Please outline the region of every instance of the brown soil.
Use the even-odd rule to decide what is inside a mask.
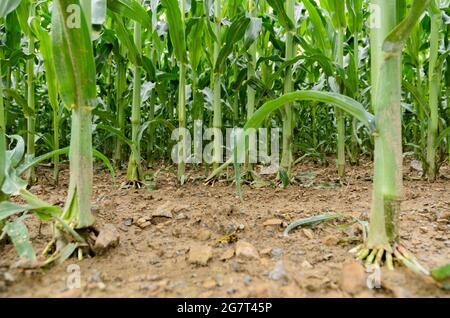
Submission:
[[[39,297],[292,297],[405,297],[416,296],[447,297],[447,293],[428,277],[418,275],[405,268],[398,267],[392,272],[383,269],[381,273],[381,288],[369,289],[364,285],[368,275],[348,252],[361,238],[360,226],[356,225],[337,227],[346,223],[341,220],[307,229],[295,229],[287,238],[283,237],[283,226],[297,219],[325,213],[348,213],[367,221],[370,209],[372,164],[366,163],[356,167],[349,167],[346,182],[338,183],[333,165],[324,168],[305,163],[298,166],[299,182],[285,190],[271,186],[253,189],[246,185],[242,187],[244,198],[242,203],[236,196],[234,186],[224,182],[204,186],[203,180],[191,181],[183,186],[177,185],[172,168],[159,173],[157,189],[121,190],[113,187],[110,176],[104,171],[98,170],[95,176],[94,201],[99,229],[106,223],[112,223],[120,231],[120,245],[103,255],[81,259],[71,258],[61,265],[39,270],[22,270],[13,267],[18,258],[11,243],[0,245],[0,273],[7,273],[8,281],[0,283],[0,297],[24,296]],[[444,167],[441,171],[443,177],[433,184],[421,180],[408,164],[405,168],[405,199],[402,206],[400,233],[403,244],[429,269],[450,261],[450,167]],[[31,191],[49,202],[62,205],[65,199],[68,176],[67,169],[62,173],[60,185],[55,188],[49,180],[52,172],[41,168],[39,185],[31,187]],[[38,220],[31,216],[28,222],[32,242],[38,252],[51,240],[50,224],[42,224],[40,233]],[[237,243],[216,243],[234,229],[241,242],[249,242],[259,254],[247,247],[248,257],[233,255]],[[152,218],[151,225],[144,229],[137,227],[138,220],[143,217],[150,219],[151,213],[164,204],[169,204],[174,218]],[[68,290],[65,283],[69,275],[66,267],[71,264],[79,264],[81,271],[81,289]],[[190,258],[195,257],[208,263],[203,266],[191,263]],[[208,262],[208,246],[212,247],[211,258]],[[118,183],[126,177],[121,173]],[[191,174],[201,175],[200,171]]]

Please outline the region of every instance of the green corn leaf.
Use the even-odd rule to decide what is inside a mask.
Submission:
[[[58,85],[62,100],[67,107],[71,108],[83,106],[90,106],[94,105],[96,98],[96,83],[95,64],[90,33],[83,10],[80,9],[80,4],[78,0],[58,0],[53,2],[52,23],[52,50],[55,63],[55,68],[58,75]],[[68,23],[74,18],[69,15],[79,13],[80,15],[79,25]],[[78,11],[75,9],[78,5]]]
[[[0,18],[6,17],[7,15],[16,9],[19,5],[21,1],[22,0],[2,0],[0,3]]]
[[[6,139],[5,134],[2,127],[0,127],[0,190],[2,187],[3,183],[5,179],[6,171]]]
[[[140,5],[138,1],[134,0],[107,0],[107,8],[120,16],[129,18],[139,23],[145,27],[151,28],[152,22],[150,16],[144,8]]]
[[[448,264],[441,267],[437,268],[431,270],[431,275],[434,279],[442,284],[443,289],[448,290],[450,290],[450,264]]]
[[[137,66],[141,66],[142,64],[141,54],[139,52],[133,39],[133,36],[129,30],[124,25],[122,17],[114,14],[113,16],[115,24],[115,28],[116,34],[121,43],[126,49],[128,53],[128,56],[131,62],[132,63]]]
[[[347,24],[346,22],[345,1],[341,0],[330,0],[324,1],[322,0],[321,4],[323,5],[326,4],[326,8],[331,16],[332,21],[335,28],[346,28]]]
[[[64,155],[68,154],[70,149],[71,148],[67,147],[64,148],[52,151],[38,157],[33,158],[31,161],[27,161],[23,163],[16,168],[16,174],[19,176],[23,174],[26,171],[33,167],[35,167],[42,162],[52,158],[57,155]]]
[[[54,60],[53,59],[53,55],[51,47],[51,41],[49,32],[42,28],[39,22],[40,19],[36,17],[32,17],[29,22],[29,24],[34,34],[40,42],[40,51],[42,54],[44,60],[45,76],[47,84],[47,89],[50,103],[51,107],[55,110],[59,109],[58,96],[57,79]]]
[[[6,153],[7,165],[9,169],[13,169],[17,167],[22,160],[24,156],[25,150],[25,144],[24,140],[21,136],[17,135],[13,135],[8,137],[16,141],[16,146],[12,149],[7,151]]]
[[[107,167],[110,172],[114,184],[116,184],[116,175],[115,170],[109,159],[103,154],[99,151],[95,149],[93,149],[93,156],[102,161],[106,167]]]
[[[261,32],[262,28],[262,19],[253,17],[250,17],[250,22],[244,36],[244,47],[246,51],[254,42],[258,37]]]
[[[178,0],[161,0],[162,5],[166,8],[166,13],[170,36],[171,42],[174,49],[175,55],[177,59],[180,63],[186,63],[186,50],[185,31],[185,27],[182,18],[182,14],[179,7]]]
[[[329,221],[338,218],[342,217],[344,215],[338,214],[322,214],[324,215],[320,215],[306,218],[299,220],[296,221],[288,225],[288,226],[285,230],[283,235],[288,237],[289,232],[298,227],[303,226],[313,226],[318,224],[322,222]]]
[[[235,20],[232,24],[227,31],[225,38],[225,43],[219,53],[215,66],[215,73],[222,73],[225,67],[227,57],[233,52],[234,45],[243,38],[248,27],[250,23],[250,18],[246,17],[242,15]]]
[[[78,246],[79,245],[75,243],[71,243],[67,245],[59,252],[58,257],[56,261],[57,264],[61,264],[69,258],[75,251]]]
[[[6,40],[5,43],[8,48],[13,51],[17,51],[20,50],[21,40],[21,31],[19,22],[16,14],[8,14],[5,21],[6,36]]]
[[[289,104],[292,105],[292,102],[306,100],[315,101],[333,105],[341,109],[354,117],[363,123],[372,132],[376,130],[374,116],[370,113],[358,102],[346,96],[334,93],[315,91],[299,91],[290,93],[268,102],[261,106],[247,122],[244,128],[246,129],[251,128],[258,128],[269,114],[275,110],[280,108],[285,105]]]
[[[450,127],[448,127],[441,132],[436,140],[435,148],[438,148],[444,140],[446,138],[450,138]]]
[[[29,39],[32,35],[32,33],[30,28],[28,24],[28,20],[30,11],[29,8],[30,4],[30,0],[22,0],[19,5],[16,9],[15,13],[16,13],[21,30],[26,34]]]
[[[280,169],[279,172],[279,176],[282,182],[284,190],[285,189],[288,187],[288,186],[290,182],[288,174],[286,170],[284,169]]]
[[[116,137],[120,139],[131,147],[133,147],[133,142],[129,139],[119,130],[110,126],[102,124],[95,125],[97,129],[101,129],[106,131],[110,133]]]
[[[279,23],[287,30],[293,30],[295,27],[294,23],[288,16],[285,9],[285,0],[267,0],[267,3],[273,8],[276,13]]]
[[[431,272],[431,276],[437,281],[441,282],[450,279],[450,262],[449,264],[436,268],[432,269]]]
[[[32,206],[24,205],[20,205],[7,201],[2,201],[4,202],[0,202],[0,221],[5,219],[15,214],[24,212],[32,208],[30,207]]]
[[[31,244],[29,235],[28,230],[23,222],[24,216],[12,222],[8,223],[4,226],[3,230],[10,238],[20,258],[28,260],[32,262],[36,262],[36,255],[34,250]]]
[[[403,47],[406,40],[412,32],[420,17],[423,13],[427,7],[431,0],[414,0],[411,7],[410,11],[407,17],[400,23],[394,29],[386,38],[383,44],[383,50],[386,52],[396,52],[400,51]]]
[[[423,110],[428,111],[427,102],[427,101],[423,96],[422,94],[416,86],[405,80],[401,82],[406,91],[408,91],[411,95],[416,101]]]
[[[35,112],[29,107],[27,102],[25,98],[18,93],[17,90],[10,88],[5,88],[3,91],[6,96],[10,98],[14,99],[15,102],[21,107],[25,117],[28,118],[33,117],[35,116]]]
[[[349,13],[348,18],[348,22],[349,28],[354,34],[357,33],[361,32],[363,28],[363,1],[361,0],[346,0],[347,9]]]
[[[197,70],[202,58],[203,54],[203,49],[202,42],[203,40],[205,23],[203,18],[198,18],[200,19],[195,19],[195,23],[192,28],[188,35],[188,42],[187,44],[189,48],[189,62],[193,70]]]
[[[318,48],[329,58],[331,54],[331,41],[329,37],[322,19],[315,5],[312,4],[310,0],[302,0],[304,5],[307,10],[316,35],[314,38],[317,42]]]

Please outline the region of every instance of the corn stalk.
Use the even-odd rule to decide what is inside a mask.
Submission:
[[[286,104],[282,112],[283,124],[282,152],[280,169],[282,169],[289,177],[293,159],[292,147],[293,145],[293,111],[291,105]],[[288,30],[286,34],[286,45],[285,60],[291,60],[295,55],[294,30]],[[289,66],[286,70],[284,86],[284,94],[288,94],[294,91],[294,85],[292,75],[292,66]],[[291,22],[294,20],[295,2],[294,0],[287,0],[285,9],[287,17]]]
[[[128,163],[127,180],[133,182],[137,182],[141,181],[143,173],[142,174],[141,159],[141,150],[139,136],[139,132],[141,121],[141,108],[142,104],[141,99],[141,88],[142,84],[141,79],[141,71],[142,67],[140,65],[134,64],[133,92],[132,113],[131,117],[132,139],[133,147],[132,147]],[[141,26],[139,22],[135,22],[134,29],[134,40],[138,53],[142,54],[142,41]]]
[[[222,147],[219,136],[216,135],[216,130],[218,134],[218,131],[222,129],[222,116],[221,93],[221,69],[215,68],[212,85],[213,87],[213,127],[215,130],[213,152],[213,168],[215,169],[219,167],[219,164],[222,160],[221,155],[222,151],[221,147]],[[214,44],[214,65],[216,65],[219,58],[219,54],[221,50],[222,42],[221,35],[222,29],[221,25],[222,21],[222,0],[214,0],[214,32],[216,38]]]
[[[69,160],[70,158],[70,180],[68,194],[62,217],[72,227],[76,229],[86,228],[94,224],[95,219],[91,211],[91,203],[93,176],[92,139],[92,112],[96,97],[96,83],[95,64],[91,39],[89,21],[90,21],[89,2],[81,9],[79,0],[56,0],[53,5],[52,18],[52,48],[57,74],[61,97],[65,105],[72,113],[72,121]],[[74,12],[79,12],[79,24],[69,25],[69,15]]]
[[[439,99],[441,87],[440,81],[442,70],[437,67],[437,62],[439,53],[440,37],[440,30],[442,23],[441,13],[439,8],[437,6],[435,0],[432,0],[429,11],[431,19],[430,53],[429,68],[429,105],[430,111],[428,119],[427,140],[427,176],[430,181],[435,181],[437,172],[436,161],[436,141],[438,132],[439,118]]]
[[[418,20],[428,4],[429,0],[415,0],[409,16],[398,25],[396,3],[389,0],[372,0],[371,5],[380,10],[374,10],[380,15],[372,17],[373,24],[371,30],[373,100],[377,129],[375,136],[375,161],[373,197],[368,236],[367,247],[372,251],[369,255],[386,252],[387,259],[389,264],[388,255],[394,253],[393,245],[398,241],[397,227],[403,193],[401,121],[401,111],[400,107],[401,95],[401,55],[404,44]]]

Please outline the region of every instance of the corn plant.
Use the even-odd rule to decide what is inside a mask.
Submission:
[[[132,112],[131,118],[132,138],[133,145],[128,163],[127,180],[133,182],[138,182],[142,180],[143,173],[141,166],[141,150],[139,136],[139,129],[141,125],[141,108],[142,104],[141,97],[141,71],[142,67],[136,64],[134,68]],[[141,26],[139,22],[135,22],[134,29],[134,41],[138,54],[141,54],[142,48],[142,43]]]
[[[96,96],[95,64],[91,39],[90,28],[87,21],[90,21],[90,6],[84,5],[79,12],[79,27],[77,28],[67,23],[69,16],[68,7],[75,4],[75,8],[81,8],[79,0],[59,0],[54,2],[52,14],[52,50],[57,74],[62,74],[57,77],[62,101],[72,114],[72,120],[70,150],[70,182],[68,195],[62,218],[68,222],[73,228],[85,228],[90,226],[96,221],[91,211],[92,180],[93,176],[92,159],[92,112]]]
[[[401,246],[397,246],[398,240],[398,220],[403,193],[401,119],[400,103],[401,97],[401,53],[409,35],[430,1],[426,0],[415,0],[409,14],[402,22],[398,20],[397,3],[385,0],[373,0],[372,4],[379,8],[378,25],[374,24],[371,29],[372,53],[372,84],[372,92],[377,129],[375,136],[375,161],[373,198],[367,245],[358,251],[358,259],[366,259],[366,264],[380,264],[383,258],[389,268],[393,268],[392,255],[405,262],[413,263],[415,261],[404,250]]]
[[[431,19],[430,51],[429,72],[428,70],[429,80],[429,106],[430,110],[428,122],[427,139],[427,173],[429,180],[433,181],[436,177],[436,142],[438,130],[439,110],[439,101],[441,86],[440,82],[441,80],[441,66],[438,62],[438,58],[440,41],[440,30],[442,21],[440,9],[434,0],[430,3],[429,12]]]

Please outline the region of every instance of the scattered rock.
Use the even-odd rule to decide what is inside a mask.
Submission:
[[[301,267],[305,269],[313,269],[313,265],[312,265],[306,260],[302,262]]]
[[[356,262],[352,262],[343,265],[341,276],[340,286],[343,291],[353,295],[363,291],[367,288],[365,280],[365,272],[364,268],[360,263]]]
[[[283,280],[287,281],[288,279],[288,275],[285,268],[283,261],[278,261],[275,265],[274,269],[270,272],[269,273],[269,278],[275,281]]]
[[[15,279],[13,275],[9,272],[6,272],[3,274],[3,278],[7,285],[13,284],[15,281]]]
[[[144,229],[150,226],[151,226],[152,222],[151,224],[150,219],[143,217],[141,218],[139,218],[136,222],[136,224],[139,228]]]
[[[118,231],[113,224],[106,224],[100,229],[99,234],[95,242],[94,248],[93,248],[96,254],[101,254],[105,252],[109,249],[118,246],[120,240],[120,236]]]
[[[302,229],[303,234],[309,239],[314,239],[314,234],[312,230],[308,229]]]
[[[421,227],[419,228],[421,232],[421,233],[425,234],[425,233],[429,232],[428,231],[427,227]]]
[[[212,247],[205,245],[194,245],[190,247],[189,256],[189,260],[188,258],[189,263],[198,265],[202,266],[206,266],[212,257]]]
[[[172,212],[173,208],[170,203],[171,202],[166,202],[166,203],[160,206],[154,211],[151,213],[152,217],[160,217],[169,218],[173,218]]]
[[[183,213],[181,213],[177,215],[175,219],[178,220],[187,219],[187,216]]]
[[[440,216],[441,219],[444,219],[450,222],[450,211],[445,211],[447,212],[443,212]]]
[[[280,248],[276,248],[278,247],[274,248],[271,251],[271,255],[274,257],[279,257],[283,255],[283,250]]]
[[[279,226],[281,227],[283,223],[283,220],[279,219],[270,219],[266,221],[263,224],[263,226]]]
[[[210,239],[212,234],[211,233],[210,231],[206,229],[203,229],[199,231],[197,235],[197,239],[201,241],[206,241]]]
[[[227,294],[232,295],[237,293],[237,289],[233,288],[231,288],[227,290]]]
[[[220,260],[223,261],[225,261],[231,259],[234,255],[234,250],[232,249],[228,249],[220,256]]]
[[[212,279],[207,279],[203,284],[203,288],[208,289],[212,289],[217,287],[217,283],[214,279],[210,278]]]
[[[127,226],[131,226],[133,222],[133,218],[127,218],[123,220],[123,225]]]
[[[420,161],[416,160],[412,160],[410,164],[411,171],[423,172],[423,170],[422,163]]]
[[[247,275],[244,277],[244,284],[249,285],[251,284],[253,280],[251,276]]]
[[[272,248],[266,248],[262,250],[261,250],[260,254],[263,255],[270,255],[272,250]]]
[[[329,246],[333,246],[337,245],[339,241],[337,237],[335,236],[329,235],[331,236],[327,236],[324,240],[325,245]]]
[[[219,211],[221,215],[225,215],[229,216],[238,210],[237,209],[234,205],[226,205]]]
[[[236,245],[236,256],[238,257],[250,259],[259,259],[259,255],[258,252],[254,246],[248,242],[244,241],[238,241]]]
[[[241,264],[235,261],[231,263],[231,267],[232,271],[237,272],[235,273],[243,272],[245,269]]]
[[[177,204],[172,207],[172,212],[177,214],[178,213],[182,212],[183,211],[187,212],[190,208],[191,207],[187,204]]]

